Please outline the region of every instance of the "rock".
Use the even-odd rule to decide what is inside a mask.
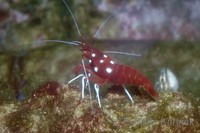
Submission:
[[[106,97],[101,99],[102,103],[102,108],[98,107],[97,99],[93,98],[92,103],[93,106],[90,105],[89,96],[86,95],[85,99],[82,101],[80,91],[75,87],[53,81],[49,81],[43,85],[41,85],[31,98],[22,103],[10,104],[3,103],[0,107],[1,111],[1,115],[0,130],[7,132],[154,132],[152,131],[159,132],[175,131],[184,132],[198,132],[200,128],[200,113],[197,100],[183,96],[181,93],[175,93],[169,92],[160,94],[160,98],[156,101],[150,101],[136,96],[134,97],[135,103],[133,104],[123,95],[109,93]],[[52,89],[56,89],[53,92]]]

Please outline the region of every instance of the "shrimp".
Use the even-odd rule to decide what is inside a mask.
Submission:
[[[81,38],[81,40],[82,41],[75,41],[69,42],[58,40],[46,40],[46,42],[55,42],[66,43],[66,44],[79,46],[82,53],[82,63],[76,66],[73,70],[74,74],[82,73],[77,76],[68,82],[68,84],[69,84],[76,80],[80,78],[82,78],[82,99],[84,99],[84,91],[85,87],[88,87],[90,94],[90,100],[92,100],[91,96],[90,81],[94,82],[94,88],[96,92],[96,96],[98,101],[99,106],[101,109],[101,104],[99,94],[99,86],[102,85],[109,83],[122,86],[125,92],[133,104],[135,102],[134,101],[131,95],[128,91],[125,86],[126,85],[136,86],[144,88],[147,93],[154,99],[158,98],[158,93],[154,90],[153,86],[146,76],[144,75],[134,68],[126,65],[119,64],[103,52],[98,49],[95,48],[88,44],[84,43]],[[81,37],[81,33],[79,29],[78,25],[73,14],[71,10],[65,1],[66,0],[62,0],[65,5],[68,9],[72,17],[78,32],[79,36]],[[113,14],[107,18],[102,24],[95,34],[94,34],[93,38],[97,37],[97,36],[99,32],[103,26],[111,17],[115,15],[116,14]],[[85,60],[87,60],[88,64],[85,64]],[[120,52],[122,53],[120,54],[128,54],[126,53]],[[135,54],[130,54],[130,55],[134,55],[139,56]]]
[[[82,57],[88,60],[88,65],[84,66],[89,76],[89,80],[95,82],[95,83],[94,87],[98,94],[98,87],[99,85],[103,85],[109,83],[116,85],[121,85],[124,89],[126,94],[127,94],[133,104],[133,100],[131,96],[125,86],[125,85],[136,86],[144,88],[147,93],[154,99],[158,98],[158,93],[154,90],[153,86],[146,76],[134,68],[129,66],[116,63],[115,61],[103,52],[91,46],[84,43],[81,44]],[[79,65],[74,69],[74,73],[77,73],[83,70],[83,65]],[[92,75],[94,78],[90,77]]]

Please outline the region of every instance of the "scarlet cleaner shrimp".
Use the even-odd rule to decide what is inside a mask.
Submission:
[[[72,72],[77,73],[83,72],[68,82],[68,84],[69,84],[79,78],[82,78],[82,99],[84,99],[84,90],[86,86],[88,87],[90,94],[90,101],[91,99],[90,81],[94,82],[94,88],[96,92],[96,96],[98,101],[99,107],[101,107],[101,104],[99,94],[99,85],[103,85],[109,83],[122,86],[125,92],[133,104],[135,102],[134,101],[132,97],[124,85],[128,85],[141,87],[154,99],[158,98],[158,93],[154,90],[153,86],[146,76],[144,75],[134,68],[126,65],[119,64],[103,52],[97,49],[92,47],[91,45],[84,43],[81,38],[81,41],[82,42],[76,41],[69,42],[58,40],[45,40],[45,42],[59,42],[79,46],[82,53],[82,63],[74,68]],[[81,37],[81,34],[78,26],[74,16],[72,12],[66,2],[63,0],[64,3],[68,9],[72,17],[78,32],[79,36]],[[101,25],[93,37],[95,38],[98,34],[100,30],[103,26],[111,17],[115,15],[116,14],[113,14],[107,18]],[[84,64],[84,59],[86,59],[88,63],[89,64]],[[135,54],[130,54],[130,55],[134,55],[139,56]],[[125,54],[122,51],[121,54]]]

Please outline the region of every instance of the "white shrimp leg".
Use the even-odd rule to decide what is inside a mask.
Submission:
[[[96,96],[98,101],[99,106],[101,109],[101,104],[99,94],[99,84],[98,86],[95,82],[94,87],[96,92]]]
[[[86,80],[85,75],[82,79],[82,99],[84,99],[84,95],[85,83],[85,78]]]
[[[77,76],[69,81],[68,80],[68,84],[72,83],[72,82],[81,77],[85,77],[83,76],[85,75],[81,74]]]
[[[84,74],[81,74],[77,76],[69,81],[68,84],[69,84],[81,77],[82,77],[82,90],[81,88],[82,92],[82,99],[84,99],[84,92],[85,86],[85,82],[86,76],[85,78]]]
[[[90,97],[90,103],[92,111],[94,111],[92,103],[92,97],[90,83],[88,77],[88,76],[85,66],[83,58],[81,61],[82,61],[83,68],[86,80],[86,85],[87,83]]]
[[[123,87],[125,92],[128,96],[132,103],[134,103],[132,96],[130,94],[124,85],[121,86]]]

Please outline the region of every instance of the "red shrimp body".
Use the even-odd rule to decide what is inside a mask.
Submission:
[[[124,65],[118,64],[112,60],[113,59],[109,57],[99,50],[92,47],[88,45],[84,44],[83,43],[81,47],[82,55],[83,57],[88,59],[89,65],[89,67],[87,67],[88,71],[90,72],[98,78],[99,78],[101,82],[98,82],[101,84],[103,78],[103,83],[112,83],[116,85],[123,85],[123,84],[127,85],[131,85],[136,86],[143,87],[152,98],[157,98],[158,96],[157,92],[154,89],[151,83],[148,79],[148,78],[138,71],[132,67]],[[94,80],[97,81],[99,80]]]
[[[151,83],[146,76],[145,76],[141,73],[135,69],[129,66],[119,64],[115,64],[113,73],[112,74],[110,77],[111,82],[115,83],[113,84],[118,84],[120,85],[124,84],[138,86],[142,87],[147,91],[150,96],[151,94],[151,97],[156,98],[158,97],[158,95],[156,91],[154,89]]]

